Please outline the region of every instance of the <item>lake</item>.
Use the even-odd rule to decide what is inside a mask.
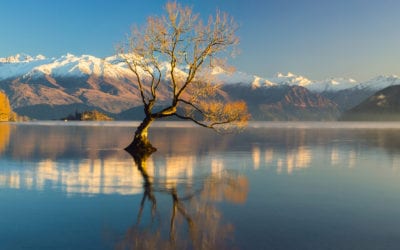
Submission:
[[[0,249],[398,249],[400,244],[400,123],[392,123],[254,122],[242,133],[223,135],[182,122],[157,122],[149,131],[150,140],[158,150],[146,160],[136,161],[122,148],[129,144],[137,122],[34,122],[30,123],[0,123]]]

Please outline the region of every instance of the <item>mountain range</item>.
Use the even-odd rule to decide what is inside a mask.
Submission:
[[[8,97],[13,110],[19,114],[38,119],[60,119],[78,111],[97,110],[117,119],[137,119],[141,104],[139,92],[135,84],[135,76],[117,56],[102,58],[86,55],[77,56],[69,54],[56,58],[49,58],[42,55],[32,56],[24,54],[19,54],[11,57],[0,58],[0,88]],[[350,78],[332,78],[318,81],[302,76],[291,73],[284,74],[278,73],[268,79],[238,71],[229,73],[217,67],[212,73],[222,84],[222,89],[233,99],[243,99],[247,102],[253,119],[260,120],[335,120],[344,112],[353,108],[375,93],[387,87],[400,84],[400,78],[396,76],[379,76],[368,81],[360,82]],[[161,101],[167,100],[167,93],[160,93]],[[168,70],[168,64],[164,63],[161,70]]]

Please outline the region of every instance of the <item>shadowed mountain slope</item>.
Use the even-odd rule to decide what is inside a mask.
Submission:
[[[310,92],[308,89],[300,86],[291,86],[287,85],[264,88],[254,88],[242,85],[226,85],[222,89],[227,92],[232,99],[242,99],[246,101],[250,112],[254,120],[335,120],[339,115],[339,111],[336,104],[328,99],[318,94]]]
[[[364,121],[375,120],[388,121],[393,120],[400,121],[400,85],[395,85],[386,88],[377,92],[358,105],[343,114],[341,118],[343,120],[359,120]]]

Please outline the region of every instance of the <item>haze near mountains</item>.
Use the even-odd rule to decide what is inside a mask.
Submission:
[[[136,78],[123,61],[114,56],[108,57],[103,59],[88,55],[75,56],[70,54],[56,58],[48,58],[42,55],[34,56],[19,54],[14,56],[0,59],[0,89],[6,93],[14,110],[22,114],[38,119],[57,119],[79,110],[96,109],[117,117],[122,111],[129,115],[129,110],[142,105],[138,90],[135,85]],[[235,99],[246,99],[254,119],[283,120],[319,119],[328,120],[337,118],[340,112],[353,107],[377,91],[389,86],[400,84],[400,78],[396,76],[380,76],[365,82],[358,82],[354,79],[332,78],[320,81],[311,80],[305,77],[289,73],[285,74],[279,73],[269,78],[264,78],[252,75],[239,71],[229,74],[221,69],[215,69],[212,73],[224,85],[223,89]],[[318,110],[322,113],[329,111],[329,115],[315,116],[304,116],[304,112],[314,112]],[[165,88],[160,95],[162,100],[166,99],[169,91]],[[168,64],[165,62],[163,70],[168,70]],[[123,119],[136,119],[127,115]],[[275,115],[282,112],[289,115]],[[253,97],[257,92],[257,98]]]

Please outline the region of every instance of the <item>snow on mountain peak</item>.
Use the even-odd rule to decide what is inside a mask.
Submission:
[[[66,55],[61,56],[61,58],[74,59],[75,57],[76,56],[71,53],[67,53]]]
[[[399,79],[400,78],[396,75],[380,75],[376,77],[371,80],[378,81],[395,81]]]
[[[10,78],[22,76],[30,72],[36,67],[44,64],[51,60],[40,54],[34,57],[26,54],[19,54],[4,58],[0,58],[0,80]]]
[[[34,57],[24,54],[18,54],[10,57],[0,58],[0,80],[9,78],[25,76],[33,77],[39,75],[50,75],[50,74],[58,76],[80,76],[96,74],[100,75],[103,69],[103,60],[89,55],[76,56],[69,53],[58,58],[47,58],[40,54]]]
[[[280,72],[276,74],[275,75],[274,77],[269,79],[272,82],[274,82],[281,85],[297,85],[305,87],[306,86],[312,83],[312,81],[305,77],[298,75],[292,74],[294,73],[289,72],[286,74],[280,73]]]
[[[24,54],[18,54],[4,58],[0,58],[0,62],[7,63],[11,63],[28,62],[33,60],[33,59],[30,55]]]
[[[31,56],[27,54],[23,54],[17,54],[12,56],[1,58],[0,59],[0,63],[26,63],[34,61],[42,60],[46,59],[46,57],[40,54],[34,57]]]
[[[212,75],[216,77],[216,79],[224,83],[229,84],[250,84],[253,88],[276,85],[276,84],[268,80],[255,75],[251,75],[240,71],[237,71],[229,72],[220,67],[215,67],[212,71]]]
[[[38,60],[45,60],[46,58],[44,55],[40,54],[38,54],[35,58]]]
[[[220,67],[216,66],[218,67],[213,67],[212,70],[211,74],[215,75],[222,74],[227,74],[227,72],[221,67]]]
[[[276,78],[287,78],[294,77],[297,75],[293,74],[295,73],[289,72],[286,74],[285,74],[281,72],[277,72],[274,76]]]
[[[400,78],[396,75],[392,75],[386,76],[384,75],[380,75],[368,81],[364,82],[360,84],[361,88],[367,88],[373,90],[380,90],[387,87],[395,85],[400,85]]]
[[[104,66],[103,64],[104,60],[90,55],[86,55],[76,56],[69,53],[60,57],[60,58],[48,63],[38,67],[37,69],[42,72],[49,74],[51,73],[58,76],[79,76],[90,75],[94,74],[99,76],[103,70]]]
[[[318,92],[333,91],[337,91],[345,89],[354,87],[359,83],[355,80],[351,78],[344,78],[338,77],[340,78],[334,77],[336,78],[332,77],[325,80],[320,81],[316,81],[306,87],[312,91]]]

